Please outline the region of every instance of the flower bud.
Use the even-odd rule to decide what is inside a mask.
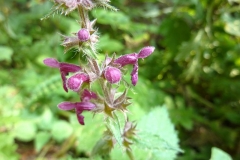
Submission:
[[[133,64],[135,64],[137,62],[138,56],[136,53],[131,53],[133,54],[127,54],[120,57],[115,60],[114,63],[120,64],[121,66],[122,67],[126,65]]]
[[[76,33],[78,34],[78,39],[83,42],[88,41],[90,38],[90,34],[88,30],[84,28],[78,31],[80,32]]]
[[[145,58],[149,56],[151,53],[152,55],[153,50],[154,52],[155,47],[149,46],[147,47],[145,47],[141,49],[138,55],[138,58]]]
[[[67,87],[72,90],[76,92],[78,92],[83,82],[88,81],[89,81],[89,78],[87,74],[83,73],[78,73],[70,77],[67,81]]]
[[[121,79],[121,72],[118,68],[112,67],[107,67],[104,73],[104,75],[108,82],[113,83],[111,84],[119,82]]]

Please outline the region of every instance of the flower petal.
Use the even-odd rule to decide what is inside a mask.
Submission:
[[[71,102],[60,102],[62,103],[58,104],[58,108],[62,110],[71,110],[75,108],[76,108],[76,104]]]
[[[121,72],[118,68],[112,67],[107,67],[104,72],[104,75],[108,82],[113,83],[111,84],[119,82],[121,80],[122,74],[121,76]]]
[[[52,58],[47,58],[43,60],[43,63],[48,66],[54,68],[59,68],[59,63],[56,59]]]
[[[97,97],[96,93],[90,91],[86,89],[85,88],[81,96],[81,100],[84,102],[87,102],[91,100],[92,99],[97,99]]]
[[[75,107],[77,118],[78,118],[78,122],[83,125],[84,125],[84,116],[80,114],[85,110],[88,110],[89,111],[95,108],[95,104],[94,104],[90,102],[76,102],[78,103],[74,103],[76,104],[76,109]]]
[[[85,125],[84,120],[84,116],[80,114],[78,114],[76,113],[78,121],[81,125]]]
[[[149,56],[151,53],[152,55],[153,50],[154,52],[155,47],[149,46],[147,47],[145,47],[141,49],[138,55],[138,58],[145,58]]]
[[[113,62],[119,64],[122,66],[124,66],[130,64],[135,64],[138,58],[138,55],[135,53],[130,54],[124,55],[118,58]]]
[[[68,88],[76,92],[78,92],[83,82],[88,81],[89,81],[89,78],[87,74],[83,73],[78,73],[74,75],[69,78],[68,79],[66,83],[67,84],[67,88]]]
[[[79,30],[77,34],[78,35],[78,39],[83,42],[88,41],[90,38],[90,34],[88,30],[84,28],[83,28]]]
[[[133,85],[135,86],[137,84],[138,78],[138,63],[136,63],[133,65],[133,69],[131,73],[131,80]]]
[[[68,89],[66,84],[67,78],[66,79],[67,74],[65,72],[61,72],[61,76],[64,90],[67,92],[68,92]]]
[[[81,70],[81,67],[77,65],[74,64],[61,62],[59,65],[60,65],[60,71],[63,72],[68,72],[66,73],[70,72],[74,72],[72,73],[77,72]]]
[[[76,105],[76,111],[79,113],[83,113],[81,112],[85,110],[89,111],[95,108],[95,104],[90,102],[77,102],[75,103]]]

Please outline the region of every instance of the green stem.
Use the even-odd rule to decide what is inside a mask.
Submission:
[[[87,26],[86,21],[87,23],[87,16],[88,18],[86,11],[87,10],[84,10],[82,6],[78,5],[78,10],[81,20],[81,26],[82,28],[86,28]]]

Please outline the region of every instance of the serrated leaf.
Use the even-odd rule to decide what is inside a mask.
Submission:
[[[20,122],[17,124],[16,125],[14,129],[14,137],[19,140],[26,142],[28,142],[34,139],[34,138],[36,134],[36,129],[37,131],[36,125],[32,122]]]
[[[53,125],[51,132],[53,139],[57,141],[57,142],[61,142],[67,138],[72,134],[73,130],[73,129],[70,124],[65,121],[61,120],[56,122]]]
[[[50,135],[48,132],[38,132],[35,139],[35,145],[34,143],[36,151],[39,152],[43,147],[50,139],[51,136]]]
[[[157,107],[144,117],[143,117],[137,125],[138,134],[137,135],[137,140],[132,146],[132,152],[134,156],[135,159],[142,160],[148,159],[165,160],[172,160],[176,158],[176,154],[181,151],[178,144],[178,140],[176,132],[174,129],[174,127],[169,118],[168,112],[166,107]],[[126,153],[124,153],[116,147],[111,154],[113,157],[117,157],[120,159],[127,159]]]
[[[215,147],[213,147],[212,150],[211,156],[210,160],[231,160],[233,159],[229,156],[230,155],[220,149]]]

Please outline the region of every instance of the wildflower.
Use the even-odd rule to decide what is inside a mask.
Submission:
[[[74,73],[80,71],[81,69],[81,67],[77,65],[68,63],[60,62],[59,63],[56,59],[52,58],[47,58],[43,60],[44,64],[50,67],[55,68],[59,68],[60,71],[63,84],[63,87],[66,92],[68,92],[68,89],[66,85],[67,78],[66,77],[70,72]]]
[[[97,95],[93,92],[91,92],[85,89],[82,93],[81,97],[81,101],[83,102],[65,102],[67,101],[63,102],[62,101],[59,105],[58,103],[58,108],[62,110],[70,110],[75,109],[78,121],[80,124],[84,125],[84,117],[85,116],[81,115],[83,111],[90,111],[92,110],[97,106],[93,103],[89,101],[92,99],[97,99]]]
[[[78,34],[76,35],[78,35],[78,39],[83,42],[88,41],[90,38],[90,34],[88,30],[84,28],[80,30],[79,30]]]
[[[68,78],[66,84],[67,84],[67,88],[72,90],[76,92],[78,92],[79,91],[81,86],[83,82],[88,82],[89,80],[89,76],[85,73],[77,73]]]
[[[90,111],[95,108],[95,104],[94,104],[90,102],[74,102],[76,103],[70,102],[60,102],[62,103],[58,104],[58,108],[62,110],[70,110],[75,109],[78,120],[79,123],[83,125],[84,125],[84,116],[80,114],[82,113],[82,112],[86,110],[86,111]]]
[[[107,67],[105,70],[104,75],[108,82],[113,83],[111,84],[119,82],[121,79],[121,72],[118,68],[112,67]]]
[[[122,67],[126,65],[130,65],[129,64],[133,65],[133,69],[131,73],[131,80],[133,85],[135,86],[137,84],[138,78],[138,59],[140,58],[144,59],[143,58],[149,57],[147,56],[151,55],[155,48],[151,46],[147,46],[149,47],[145,47],[142,49],[140,51],[137,55],[137,53],[127,54],[120,57],[115,60],[114,59],[114,64],[115,63],[121,66]]]

